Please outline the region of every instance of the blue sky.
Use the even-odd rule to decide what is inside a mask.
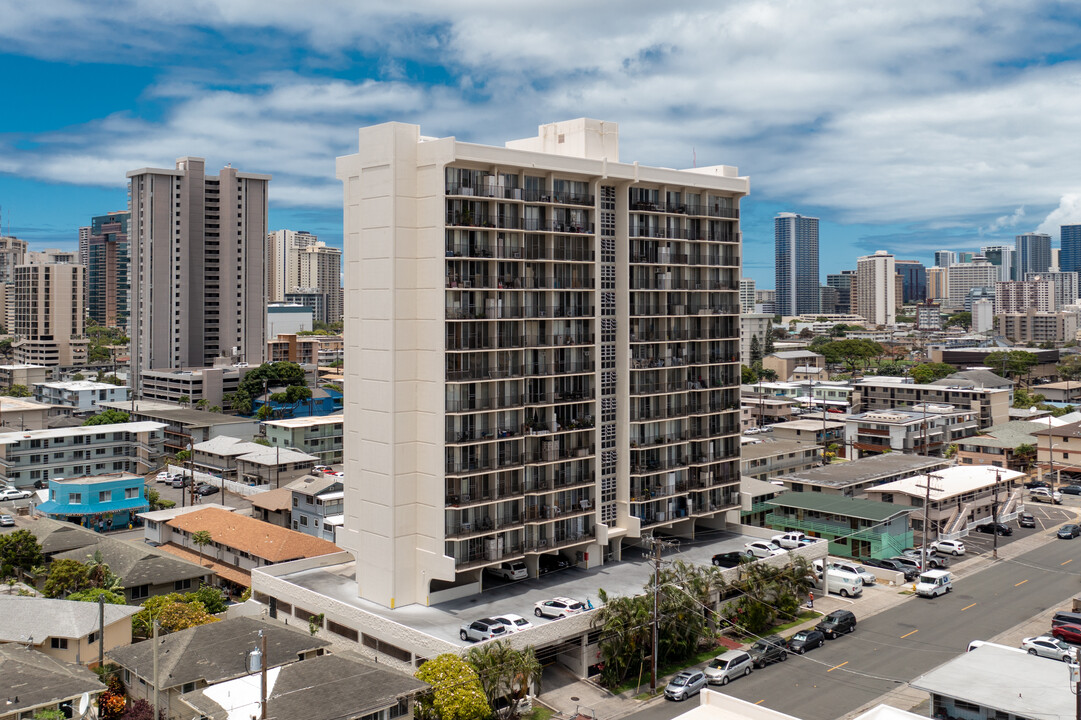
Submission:
[[[1081,147],[1081,10],[1072,4],[1035,2],[742,2],[673,4],[627,0],[617,3],[400,2],[381,7],[349,0],[291,3],[268,0],[193,0],[183,3],[0,0],[0,70],[4,99],[0,120],[0,208],[2,229],[43,246],[71,247],[90,216],[126,207],[125,171],[144,166],[170,166],[180,155],[206,156],[209,165],[272,173],[270,227],[310,230],[331,244],[341,246],[341,189],[333,176],[335,156],[355,151],[357,127],[389,120],[419,123],[423,134],[496,144],[534,134],[538,124],[585,115],[621,123],[621,160],[673,167],[729,163],[751,178],[752,195],[743,202],[745,272],[763,287],[773,287],[772,217],[782,209],[820,217],[822,274],[854,267],[856,256],[882,249],[927,262],[935,248],[974,249],[1038,229],[1057,237],[1059,224],[1081,221]]]

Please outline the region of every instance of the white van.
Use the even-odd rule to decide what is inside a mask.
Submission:
[[[838,594],[843,597],[858,597],[862,595],[863,587],[863,581],[859,575],[850,571],[831,567],[825,574],[823,581],[825,586],[826,592],[832,592]]]
[[[920,574],[915,587],[916,594],[922,597],[936,597],[947,593],[952,590],[952,576],[948,571],[940,570],[929,570]]]

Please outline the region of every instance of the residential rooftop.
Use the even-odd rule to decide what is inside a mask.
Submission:
[[[263,425],[287,428],[302,428],[332,424],[341,424],[344,419],[343,413],[339,412],[338,413],[324,416],[320,416],[289,418],[279,420],[267,421]]]
[[[962,465],[932,471],[929,475],[931,481],[930,498],[933,502],[972,492],[991,486],[998,482],[1024,477],[1024,473],[988,465],[972,466]],[[868,488],[866,492],[902,494],[922,498],[927,495],[928,474],[920,474]]]
[[[798,492],[788,492],[765,502],[774,506],[813,511],[868,520],[874,522],[882,522],[896,516],[907,514],[912,508],[874,500],[860,499],[833,494]]]
[[[740,479],[740,492],[745,493],[753,497],[759,497],[771,494],[776,494],[789,491],[787,487],[770,482],[759,480],[755,478],[743,475]]]
[[[164,429],[166,425],[159,422],[132,422],[103,425],[33,430],[24,430],[0,433],[0,444],[10,445],[22,442],[26,440],[41,440],[120,432],[135,433],[151,432]]]
[[[254,494],[249,498],[253,508],[264,509],[273,512],[279,512],[291,508],[292,502],[292,490],[287,486]]]
[[[5,693],[6,702],[0,710],[6,717],[23,717],[22,713],[27,713],[26,718],[36,709],[62,701],[79,697],[83,692],[97,694],[105,688],[96,674],[84,666],[60,661],[45,654],[18,644],[0,644],[0,675],[6,688],[18,688],[18,692]]]
[[[319,457],[288,448],[266,447],[258,444],[258,449],[250,451],[242,455],[238,456],[238,460],[261,465],[273,466],[283,464],[310,461],[319,461]]]
[[[252,555],[275,563],[339,552],[340,548],[328,541],[303,533],[276,526],[248,516],[244,516],[214,508],[203,508],[198,511],[179,516],[167,522],[170,527],[191,533],[202,530],[209,531],[216,543],[247,552]]]
[[[794,350],[790,351],[783,351],[772,353],[766,357],[775,357],[783,359],[799,359],[812,357],[817,358],[823,357],[821,354],[807,350]]]
[[[240,456],[264,448],[260,444],[227,435],[221,435],[193,445],[193,451],[221,456]]]
[[[973,387],[987,387],[1000,388],[1013,386],[1013,381],[1003,377],[988,369],[973,368],[951,374],[940,380],[935,381],[931,384],[940,385],[969,385]]]
[[[192,505],[181,507],[175,507],[161,510],[139,513],[138,517],[142,519],[154,522],[167,522],[176,517],[201,510],[212,508],[233,512],[236,508],[220,504],[206,503],[201,503],[198,505]],[[267,493],[259,493],[257,497]]]
[[[305,475],[289,483],[286,487],[291,491],[295,490],[308,495],[315,495],[323,492],[332,486],[342,484],[342,478],[333,476],[327,476]]]
[[[98,406],[107,409],[114,409],[154,417],[187,426],[198,427],[207,427],[235,423],[249,423],[253,422],[252,418],[234,416],[184,407],[176,404],[166,402],[140,399],[133,401],[101,402]]]
[[[809,450],[820,450],[822,446],[816,443],[784,439],[769,439],[742,445],[741,456],[742,461],[753,460]],[[755,436],[757,440],[761,436]]]
[[[851,485],[872,482],[876,479],[904,473],[916,473],[920,471],[945,467],[947,463],[944,459],[897,453],[882,453],[846,462],[836,462],[825,466],[784,474],[776,479],[828,487],[842,488]]]
[[[53,382],[35,383],[35,387],[44,387],[61,390],[76,391],[111,390],[125,389],[125,386],[120,386],[109,383],[86,380],[73,380],[69,381],[59,381]]]
[[[67,485],[88,485],[125,480],[133,480],[146,483],[144,476],[126,472],[117,472],[91,476],[84,476],[65,478],[50,478],[50,484],[55,483]]]
[[[39,402],[26,398],[20,398],[4,396],[0,396],[0,412],[12,412],[42,410],[53,408],[58,406],[52,404]]]
[[[200,578],[211,573],[207,569],[195,563],[183,560],[141,541],[128,541],[98,534],[96,543],[86,545],[54,555],[52,559],[70,559],[85,563],[97,553],[101,553],[102,559],[121,580],[123,587],[128,588],[174,582],[179,580]]]
[[[1023,444],[1031,444],[1035,446],[1038,441],[1036,433],[1047,428],[1046,424],[1033,421],[1014,420],[989,428],[980,435],[965,438],[960,442],[966,446],[977,446],[1009,449],[1013,449]]]
[[[803,418],[794,420],[772,424],[771,426],[774,430],[779,429],[788,429],[812,432],[818,432],[822,431],[824,426],[827,431],[831,429],[840,429],[845,427],[845,422],[837,420],[827,420],[824,422],[820,420],[804,419]]]
[[[12,595],[0,595],[0,643],[16,642],[25,644],[33,640],[37,645],[51,637],[64,638],[81,638],[99,629],[99,608],[97,603]],[[141,610],[136,606],[105,604],[105,625],[127,618]]]

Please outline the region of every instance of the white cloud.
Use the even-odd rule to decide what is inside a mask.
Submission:
[[[1051,234],[1054,239],[1060,236],[1060,226],[1081,224],[1081,193],[1071,193],[1061,196],[1058,207],[1049,213],[1036,229],[1036,232]]]
[[[985,228],[981,229],[981,234],[988,233],[994,233],[1000,230],[1005,229],[1015,228],[1026,215],[1025,207],[1020,205],[1012,214],[999,216]]]

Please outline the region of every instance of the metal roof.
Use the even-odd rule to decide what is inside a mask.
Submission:
[[[880,522],[910,512],[913,508],[879,501],[849,498],[841,495],[807,492],[788,492],[766,502],[774,506],[808,510]]]

